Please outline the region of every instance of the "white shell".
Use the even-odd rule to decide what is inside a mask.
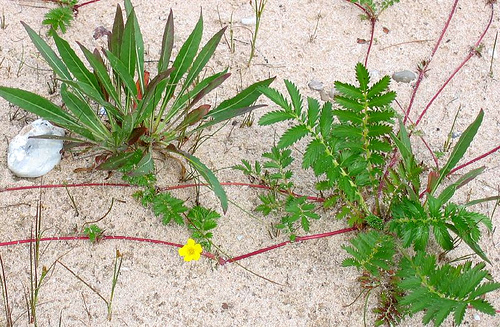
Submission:
[[[47,121],[39,119],[24,127],[12,140],[9,145],[8,156],[7,161],[9,169],[16,175],[20,177],[38,177],[47,173],[51,170],[60,162],[61,158],[60,152],[63,146],[63,140],[41,139],[29,138],[30,136],[49,135],[65,136],[64,129],[54,126]]]

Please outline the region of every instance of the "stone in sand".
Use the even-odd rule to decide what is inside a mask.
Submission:
[[[312,80],[308,83],[308,87],[312,90],[320,91],[323,90],[324,86],[322,82],[316,80]]]
[[[392,79],[396,81],[397,82],[408,83],[416,79],[416,74],[411,71],[407,70],[403,70],[403,71],[396,72],[392,75]]]
[[[49,135],[64,136],[65,132],[62,128],[56,127],[44,120],[39,119],[24,127],[11,141],[9,145],[8,156],[7,161],[9,169],[16,175],[20,177],[38,177],[47,173],[51,170],[60,162],[61,158],[60,152],[63,146],[63,141],[54,139],[46,139],[28,138],[32,136]]]

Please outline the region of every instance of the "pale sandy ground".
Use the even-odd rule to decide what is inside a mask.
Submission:
[[[292,245],[241,261],[244,267],[282,285],[276,285],[253,275],[233,263],[220,267],[207,259],[185,264],[177,254],[177,248],[121,241],[107,241],[93,245],[85,241],[57,242],[43,245],[42,264],[49,266],[58,258],[105,296],[109,296],[115,249],[123,254],[124,260],[113,303],[112,322],[106,321],[106,306],[101,299],[61,266],[56,266],[40,291],[38,312],[39,326],[70,326],[362,326],[363,301],[347,306],[360,292],[355,269],[339,267],[346,254],[340,247],[351,236],[342,235]],[[258,51],[251,67],[246,68],[251,32],[238,21],[253,14],[248,0],[164,1],[141,1],[134,1],[150,59],[158,59],[161,33],[170,8],[174,9],[177,41],[183,41],[194,26],[202,5],[205,22],[205,39],[220,28],[219,14],[224,26],[232,19],[236,50],[233,54],[223,42],[210,66],[216,71],[228,66],[233,75],[212,101],[220,100],[259,79],[277,76],[274,86],[283,89],[283,78],[293,80],[306,95],[319,96],[306,85],[312,79],[320,80],[331,90],[334,80],[353,81],[355,63],[364,59],[367,45],[356,43],[357,38],[369,39],[369,25],[358,18],[359,10],[342,0],[269,0],[258,40]],[[65,189],[37,190],[0,193],[0,242],[28,238],[35,214],[37,199],[43,199],[43,236],[75,235],[85,222],[103,217],[113,199],[119,200],[101,223],[108,235],[128,235],[184,243],[188,236],[186,229],[173,225],[163,226],[160,221],[131,198],[132,189],[97,187],[70,189],[81,214],[77,216]],[[500,62],[495,59],[492,78],[489,73],[494,38],[500,27],[499,15],[495,14],[492,25],[484,40],[483,56],[471,60],[434,103],[421,127],[432,149],[442,148],[457,108],[462,107],[456,130],[463,131],[482,107],[485,111],[485,121],[467,157],[472,158],[499,144]],[[452,0],[403,0],[383,14],[375,32],[376,40],[368,68],[386,75],[404,69],[415,70],[418,62],[429,55],[451,8]],[[23,20],[37,31],[48,5],[41,2],[0,1],[8,27],[0,32],[0,84],[23,88],[48,96],[47,84],[51,74],[34,49],[19,21]],[[413,118],[420,112],[444,80],[463,59],[482,31],[490,15],[484,1],[460,1],[459,7],[415,102]],[[268,149],[282,129],[254,125],[249,128],[224,128],[196,153],[208,166],[216,170],[221,181],[247,181],[244,176],[227,168],[244,158],[253,161]],[[106,173],[73,173],[74,168],[88,166],[90,161],[65,157],[58,167],[42,178],[22,179],[14,177],[5,166],[8,141],[33,117],[29,115],[10,120],[15,111],[2,99],[0,103],[0,187],[62,183],[105,182]],[[231,205],[214,236],[215,243],[232,255],[243,254],[287,239],[287,234],[271,240],[266,224],[254,219],[235,205]],[[27,244],[0,248],[16,327],[28,325],[24,295],[29,284],[29,249]],[[66,37],[71,40],[79,40],[89,47],[99,45],[92,38],[92,31],[99,26],[111,27],[116,1],[103,1],[82,8]],[[458,196],[457,202],[496,194],[500,184],[499,153],[481,162],[488,170]],[[498,232],[485,235],[481,243],[494,265],[488,267],[496,281],[500,280],[500,240]],[[257,191],[243,187],[227,187],[230,200],[245,209],[252,210],[258,202]],[[179,176],[178,166],[168,162],[159,166],[160,185],[177,185]],[[467,311],[464,326],[500,326],[500,318],[480,314],[474,319],[473,312]],[[321,220],[312,224],[311,233],[332,231],[347,226],[324,213]],[[314,194],[309,172],[297,176],[298,192]],[[401,104],[407,105],[412,85],[392,83]],[[201,189],[201,203],[218,210],[217,202],[208,190]],[[496,308],[500,308],[499,291],[487,296]],[[421,326],[419,314],[401,325]],[[486,214],[491,214],[493,203],[487,203],[476,208]],[[427,152],[416,142],[422,160],[429,160]],[[194,190],[186,190],[175,195],[193,198]],[[2,308],[0,312],[0,327],[6,323]],[[453,257],[470,253],[462,247]],[[500,219],[498,211],[492,219],[496,227]],[[433,40],[428,42],[397,44],[417,40]],[[106,182],[121,182],[116,175]],[[45,8],[27,7],[36,4]],[[453,325],[449,318],[444,325]],[[390,29],[386,35],[381,27]]]

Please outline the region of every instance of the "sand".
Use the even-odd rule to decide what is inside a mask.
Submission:
[[[40,287],[37,314],[38,326],[150,326],[363,326],[363,300],[351,304],[361,291],[355,268],[341,268],[341,262],[347,255],[341,248],[353,234],[344,234],[293,244],[234,263],[221,266],[206,258],[193,262],[183,262],[175,247],[122,240],[108,240],[95,244],[84,241],[54,241],[42,243],[39,266],[53,267]],[[369,38],[369,23],[359,19],[360,9],[342,0],[269,0],[258,37],[256,55],[250,67],[246,66],[250,51],[251,27],[240,24],[241,19],[252,16],[252,8],[247,0],[165,1],[135,0],[134,4],[144,37],[148,59],[157,60],[161,43],[161,34],[171,7],[175,13],[176,51],[192,29],[202,8],[205,25],[204,40],[232,21],[235,52],[223,40],[208,67],[216,72],[228,66],[232,76],[210,99],[214,105],[257,80],[275,76],[274,87],[284,90],[283,78],[294,81],[304,95],[320,97],[306,86],[313,79],[323,82],[328,91],[336,80],[354,82],[354,64],[364,60],[368,45],[356,40]],[[186,229],[172,224],[164,227],[160,220],[131,197],[134,189],[123,187],[88,187],[0,192],[0,243],[30,238],[39,199],[42,204],[42,228],[44,237],[79,236],[84,224],[103,217],[113,202],[112,210],[99,223],[107,235],[119,235],[185,243],[189,235]],[[456,131],[463,131],[482,108],[485,112],[484,122],[466,157],[471,159],[499,145],[500,64],[496,58],[490,71],[495,35],[500,27],[499,15],[495,13],[492,24],[483,41],[482,56],[472,58],[432,104],[420,127],[431,149],[441,149],[459,107]],[[367,66],[381,76],[406,69],[415,71],[418,63],[428,58],[447,18],[453,1],[402,1],[381,14],[375,33],[375,41]],[[21,25],[20,19],[43,34],[47,31],[39,25],[50,4],[40,1],[0,1],[7,27],[0,30],[0,84],[29,90],[60,102],[57,94],[48,95],[52,74],[35,49]],[[467,55],[488,22],[490,11],[482,1],[460,1],[455,15],[416,97],[411,118],[415,119],[446,79]],[[260,127],[256,121],[270,106],[255,112],[255,122],[251,127],[225,126],[196,153],[217,175],[221,182],[249,182],[245,176],[228,168],[244,159],[254,162],[273,144],[286,126]],[[235,256],[288,240],[286,232],[272,238],[267,230],[272,220],[252,211],[258,203],[258,189],[229,185],[226,190],[231,201],[228,212],[222,216],[213,240],[225,253]],[[75,173],[75,168],[90,167],[93,158],[66,155],[57,167],[42,178],[24,179],[14,177],[6,167],[7,142],[36,117],[18,110],[0,99],[0,188],[68,183],[122,183],[120,176],[98,171]],[[30,281],[29,245],[25,244],[0,247],[15,326],[29,326],[26,302]],[[117,1],[103,0],[82,8],[65,36],[70,42],[79,41],[91,49],[103,43],[92,38],[94,29],[100,25],[110,29]],[[470,167],[486,166],[486,172],[457,193],[456,202],[496,195],[500,186],[499,157],[498,152]],[[496,281],[500,280],[500,240],[498,232],[485,233],[480,244],[494,265],[487,266]],[[117,249],[124,257],[112,304],[112,320],[108,322],[106,304],[82,279],[107,299],[111,291],[114,258]],[[179,185],[180,171],[175,161],[158,162],[159,186]],[[320,220],[311,225],[310,234],[328,232],[347,227],[346,222],[337,220],[325,212]],[[499,319],[469,310],[464,319],[465,326],[500,326]],[[295,177],[298,193],[315,195],[312,173],[298,171]],[[401,105],[406,108],[414,83],[391,83]],[[207,188],[200,188],[199,199],[203,205],[221,211],[214,195]],[[430,156],[420,141],[414,140],[419,158],[430,165]],[[184,189],[173,194],[192,200],[196,197],[195,189]],[[474,208],[490,216],[495,203],[485,203]],[[401,326],[420,326],[421,314],[405,321]],[[498,310],[500,300],[498,291],[488,295],[488,299]],[[448,257],[453,258],[472,252],[461,246]],[[6,324],[3,306],[0,310],[0,327]],[[59,260],[81,278],[76,277],[55,261]],[[494,227],[499,224],[498,210],[493,219]],[[368,324],[373,325],[373,315],[368,314]],[[452,326],[452,319],[447,319],[444,326]]]

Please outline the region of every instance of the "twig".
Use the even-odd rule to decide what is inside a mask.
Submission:
[[[410,101],[403,120],[403,123],[406,124],[408,118],[417,92],[423,79],[427,69],[438,48],[441,43],[445,33],[449,26],[451,20],[455,12],[458,2],[458,0],[455,0],[451,11],[439,38],[435,45],[434,49],[433,49],[429,58],[420,70],[419,75],[412,93]]]
[[[479,54],[477,49],[480,45],[492,22],[494,13],[494,9],[493,4],[490,4],[491,11],[490,18],[486,27],[482,33],[472,49],[471,49],[466,57],[443,84],[426,106],[416,121],[415,126],[417,126],[429,108],[442,91],[448,84],[453,78],[462,68],[473,56]],[[407,110],[407,115],[409,112]],[[405,115],[405,120],[407,118]]]

